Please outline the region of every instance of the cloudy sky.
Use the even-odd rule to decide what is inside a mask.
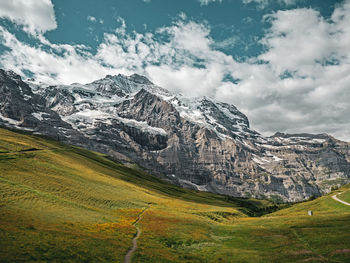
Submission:
[[[268,136],[278,131],[292,133],[297,132],[328,133],[340,139],[350,141],[350,1],[310,0],[110,0],[99,1],[89,0],[0,0],[0,67],[14,71],[26,77],[50,84],[61,83],[69,84],[75,82],[86,83],[110,74],[126,74],[139,73],[147,76],[156,84],[173,91],[190,96],[208,96],[236,105],[250,120],[252,128]]]

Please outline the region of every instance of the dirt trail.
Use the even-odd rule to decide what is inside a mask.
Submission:
[[[337,194],[336,194],[332,196],[333,199],[337,201],[346,205],[350,206],[350,203],[344,201],[339,199],[337,196]]]
[[[140,229],[137,225],[137,224],[142,218],[142,216],[144,213],[149,207],[146,207],[139,213],[138,218],[134,221],[132,225],[134,225],[137,231],[137,232],[132,241],[132,246],[127,253],[124,260],[124,263],[130,263],[131,261],[132,254],[136,251],[137,247],[137,240],[141,234],[141,230]]]

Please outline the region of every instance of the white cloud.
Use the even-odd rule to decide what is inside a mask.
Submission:
[[[4,0],[0,2],[0,17],[6,18],[10,20],[15,23],[23,26],[25,31],[30,33],[34,35],[43,33],[47,31],[55,29],[57,26],[52,2],[49,0]]]
[[[284,4],[288,6],[289,5],[294,5],[299,1],[301,0],[278,0],[279,2]]]
[[[224,49],[227,48],[231,48],[238,42],[239,38],[236,36],[232,36],[234,37],[229,37],[221,41],[217,41],[212,45],[216,48],[220,48]]]
[[[203,56],[203,52],[210,52],[210,44],[214,42],[212,40],[209,36],[210,31],[208,26],[191,21],[189,22],[179,21],[172,26],[160,28],[158,31],[160,33],[167,33],[170,37],[170,43],[174,49],[186,51],[192,53],[196,56]]]
[[[330,19],[323,18],[320,13],[312,9],[296,9],[277,12],[264,17],[271,25],[261,41],[266,50],[259,57],[243,62],[236,62],[233,57],[215,49],[217,44],[210,36],[210,28],[209,24],[190,21],[184,16],[169,26],[160,28],[154,32],[142,34],[135,32],[128,34],[125,21],[119,18],[120,26],[112,33],[105,34],[102,42],[97,49],[97,54],[92,54],[85,46],[56,45],[46,41],[46,46],[34,47],[19,41],[3,27],[0,31],[1,43],[11,49],[0,57],[3,67],[20,72],[30,69],[38,80],[65,83],[79,82],[86,83],[109,74],[123,73],[130,74],[134,72],[147,75],[153,82],[173,91],[193,96],[207,95],[233,104],[249,116],[253,128],[261,132],[269,134],[279,131],[296,132],[330,133],[339,138],[350,140],[350,27],[350,1],[346,1],[335,9]],[[228,76],[238,81],[234,83],[227,81]]]
[[[106,68],[99,63],[85,50],[84,46],[56,45],[52,44],[44,47],[50,49],[50,51],[45,50],[41,47],[32,47],[27,44],[20,42],[17,38],[2,27],[0,27],[0,39],[3,39],[2,44],[11,48],[11,52],[5,52],[1,57],[1,63],[4,68],[13,70],[13,71],[23,75],[23,71],[30,71],[34,73],[34,78],[38,81],[45,83],[52,84],[63,83],[68,84],[79,81],[87,81],[99,78],[107,74],[117,74],[116,70]],[[63,55],[58,55],[59,53]]]
[[[87,20],[93,23],[97,23],[97,22],[101,24],[105,23],[104,22],[104,20],[102,19],[97,19],[96,17],[92,16],[87,16]]]
[[[87,16],[87,20],[94,23],[98,21],[97,20],[94,16]]]
[[[315,70],[318,72],[322,66],[315,64],[315,61],[329,60],[341,51],[335,48],[337,45],[336,28],[330,23],[324,20],[317,11],[310,9],[294,9],[296,10],[280,11],[266,17],[270,21],[272,25],[268,33],[263,40],[263,43],[270,49],[259,58],[270,62],[277,74],[281,74],[287,70],[292,72],[296,72],[301,76],[308,74]],[[291,51],[295,51],[291,57]],[[287,57],[289,59],[281,59]]]
[[[195,97],[199,95],[204,95],[215,96],[215,90],[222,85],[222,80],[224,76],[224,70],[221,65],[214,63],[206,68],[197,68],[185,65],[178,68],[171,67],[166,65],[156,66],[150,66],[145,69],[147,73],[159,85],[164,87],[177,93],[185,94],[189,96]]]
[[[257,65],[260,70],[265,69],[264,75],[259,74],[252,65],[246,65],[254,78],[250,79],[245,75],[241,75],[243,71],[239,72],[236,76],[243,79],[231,93],[231,97],[239,97],[239,101],[234,101],[241,109],[245,109],[255,126],[261,131],[270,133],[277,130],[292,132],[328,132],[340,138],[350,140],[350,106],[348,102],[350,98],[350,60],[349,56],[350,52],[350,2],[346,1],[335,9],[331,18],[327,20],[322,17],[319,12],[312,9],[299,9],[275,12],[265,18],[272,24],[262,41],[268,51],[258,57],[267,64]],[[280,79],[280,75],[285,77]],[[257,78],[258,82],[254,83]]]
[[[202,6],[205,5],[209,5],[211,3],[216,2],[220,2],[221,4],[222,0],[198,0]]]
[[[281,5],[289,6],[291,5],[295,5],[299,0],[264,0],[242,0],[243,4],[248,4],[252,3],[256,4],[257,8],[259,9],[263,9],[265,8],[272,3],[276,2],[280,4]]]
[[[264,8],[269,4],[269,0],[242,0],[243,4],[255,3],[259,9],[263,9]]]

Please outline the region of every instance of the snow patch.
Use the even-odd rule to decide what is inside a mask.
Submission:
[[[0,114],[0,119],[1,119],[6,122],[12,125],[16,125],[16,126],[21,124],[21,121],[19,121],[9,118],[5,117]]]
[[[166,136],[167,134],[165,130],[161,128],[148,125],[146,122],[138,121],[132,119],[128,119],[120,117],[116,115],[97,110],[84,109],[86,110],[75,113],[69,116],[63,117],[63,120],[69,122],[75,129],[79,129],[78,128],[77,124],[82,122],[82,124],[86,125],[91,126],[91,128],[95,127],[97,122],[103,121],[106,123],[112,124],[111,121],[113,120],[117,120],[123,123],[128,126],[130,126],[151,134],[160,135]]]
[[[96,123],[100,121],[100,120],[104,120],[106,121],[111,117],[110,114],[105,113],[101,111],[95,110],[85,109],[85,110],[78,112],[74,113],[71,115],[62,117],[63,120],[71,124],[74,129],[78,130],[81,129],[77,126],[81,124],[88,126],[90,126],[90,128],[94,128]]]
[[[138,129],[144,132],[145,132],[157,135],[161,135],[166,136],[167,134],[167,132],[163,129],[161,128],[148,125],[146,122],[137,121],[132,119],[127,119],[119,117],[115,118],[127,125]]]
[[[237,120],[238,119],[242,121],[238,123],[242,124],[240,125],[235,125],[240,128],[241,128],[241,125],[247,126],[244,123],[245,120],[240,116],[231,112],[230,110],[224,107],[217,102],[215,102],[215,103],[219,110],[225,114],[228,118],[233,120],[235,119]]]
[[[32,117],[33,116],[37,119],[41,121],[45,120],[44,119],[42,116],[42,115],[47,113],[42,112],[38,112],[36,113],[32,113]]]
[[[317,143],[323,143],[327,141],[324,139],[312,139],[312,142]]]

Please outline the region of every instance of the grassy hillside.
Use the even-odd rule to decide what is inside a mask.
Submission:
[[[337,194],[338,198],[339,198],[344,201],[347,202],[349,202],[350,204],[350,191],[346,191],[342,193],[341,192],[338,196]]]
[[[300,204],[260,217],[252,217],[277,208],[268,201],[229,198],[224,196],[187,190],[165,183],[154,177],[139,170],[129,168],[111,161],[103,155],[42,138],[0,129],[0,262],[25,262],[44,261],[69,262],[122,262],[136,230],[132,224],[137,218],[139,213],[147,208],[139,223],[142,233],[138,241],[138,248],[133,257],[133,262],[293,262],[297,261],[320,262],[345,262],[350,260],[350,208],[333,200],[328,196]],[[314,210],[314,217],[307,216],[307,210]],[[338,191],[347,191],[346,187]]]

